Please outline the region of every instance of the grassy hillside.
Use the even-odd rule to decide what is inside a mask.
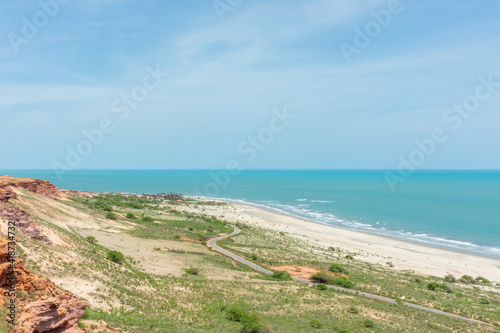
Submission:
[[[214,217],[180,212],[177,208],[187,202],[174,200],[169,203],[160,203],[154,198],[127,197],[116,195],[76,198],[66,201],[56,201],[22,189],[17,191],[20,201],[13,203],[23,206],[42,228],[53,230],[67,245],[49,245],[20,236],[20,249],[29,269],[41,274],[91,303],[81,324],[91,331],[98,331],[95,321],[103,321],[116,328],[131,332],[233,332],[241,330],[248,332],[493,332],[497,327],[488,327],[358,296],[288,281],[265,280],[265,276],[206,247],[205,239],[232,232],[231,223]],[[318,271],[334,270],[349,277],[357,290],[371,292],[496,324],[500,323],[500,305],[499,286],[483,281],[444,282],[443,277],[423,277],[410,272],[399,272],[387,267],[370,265],[357,260],[355,253],[346,253],[338,249],[318,248],[285,233],[239,224],[243,232],[218,244],[263,266],[309,268]],[[192,201],[191,205],[203,205]]]

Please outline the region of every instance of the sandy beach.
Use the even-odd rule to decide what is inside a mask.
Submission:
[[[339,247],[343,250],[356,253],[355,259],[380,264],[388,267],[387,262],[391,262],[394,269],[404,271],[413,271],[420,274],[441,277],[450,274],[458,278],[465,274],[474,277],[481,276],[500,284],[500,260],[466,253],[453,251],[385,237],[324,225],[252,206],[228,202],[227,205],[202,206],[197,208],[190,206],[181,208],[186,211],[208,214],[223,218],[229,221],[246,223],[285,232],[323,247]]]

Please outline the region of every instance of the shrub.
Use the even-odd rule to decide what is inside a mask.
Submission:
[[[323,327],[324,325],[321,321],[314,319],[310,322],[311,327],[318,329],[324,328]]]
[[[328,275],[324,272],[319,272],[311,276],[311,280],[318,283],[327,283],[330,276]]]
[[[228,320],[233,321],[240,322],[244,314],[246,314],[246,311],[240,308],[236,307],[231,307],[227,312],[227,318]]]
[[[270,330],[266,325],[261,322],[257,314],[251,313],[246,313],[241,317],[240,322],[242,323],[243,327],[243,332],[252,333],[265,333],[270,332]]]
[[[202,235],[201,233],[199,236],[198,234],[198,240],[201,242],[203,242],[209,239],[210,239],[210,237]]]
[[[464,275],[458,280],[463,283],[474,284],[476,283],[476,279],[475,281],[471,276],[465,275]]]
[[[123,254],[121,252],[112,250],[114,251],[109,251],[107,255],[107,259],[116,263],[120,264],[124,262],[125,258]]]
[[[112,212],[113,210],[111,206],[107,205],[103,207],[104,212],[105,211]]]
[[[193,275],[198,275],[199,273],[199,268],[195,267],[191,267],[187,269],[185,269],[186,273]]]
[[[423,282],[422,281],[420,278],[415,278],[415,283],[419,284]]]
[[[86,236],[86,239],[89,243],[96,244],[97,242],[96,238],[92,236],[88,236],[87,238]]]
[[[292,280],[291,276],[289,272],[285,271],[275,270],[272,275],[272,279],[278,281],[288,281]]]
[[[131,219],[136,219],[137,217],[133,214],[129,212],[129,213],[126,214],[126,218]]]
[[[147,223],[154,222],[154,219],[148,216],[146,216],[142,218],[143,223],[144,222],[149,222]]]
[[[116,214],[111,212],[110,212],[106,214],[106,218],[112,220],[117,220],[118,218]]]
[[[358,309],[353,306],[350,306],[348,310],[349,313],[355,314],[359,313]]]
[[[489,300],[485,298],[481,298],[480,301],[481,304],[490,304]]]
[[[328,283],[346,288],[350,288],[354,287],[354,283],[349,279],[341,276],[342,277],[337,277],[328,281]]]
[[[485,278],[481,276],[478,276],[475,280],[479,282],[488,283],[490,283],[490,281]]]
[[[450,283],[456,283],[457,281],[457,280],[453,275],[449,274],[444,277],[444,281]]]
[[[347,255],[344,257],[347,259],[353,260],[354,259],[353,255],[349,255],[351,254]]]
[[[439,288],[439,284],[436,282],[432,282],[428,283],[427,287],[429,290],[433,290],[433,291],[438,289]]]
[[[258,260],[258,256],[255,254],[254,253],[251,257],[252,260]]]
[[[323,283],[319,283],[317,286],[317,289],[322,290],[326,290],[328,289],[327,285]]]
[[[375,323],[374,321],[369,319],[366,319],[363,321],[363,325],[368,328],[373,328],[375,327]]]
[[[343,267],[339,265],[334,263],[329,267],[329,271],[336,273],[349,274],[349,272],[343,268]]]
[[[181,236],[179,235],[175,235],[174,238],[175,239],[179,240],[180,238],[181,240]]]
[[[440,284],[436,282],[430,282],[427,286],[428,289],[434,291],[438,291],[436,290],[443,291],[448,293],[452,293],[453,292],[451,288],[446,284],[444,283]]]
[[[227,318],[232,321],[241,322],[243,326],[242,332],[253,333],[267,333],[271,331],[266,325],[261,322],[257,314],[250,313],[238,307],[231,307],[227,312]]]

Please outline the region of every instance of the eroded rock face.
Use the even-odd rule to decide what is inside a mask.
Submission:
[[[54,198],[58,198],[59,196],[57,188],[51,183],[47,181],[35,179],[20,178],[16,178],[7,176],[0,176],[0,201],[8,202],[9,198],[9,187],[19,187],[24,188],[32,192],[45,195],[46,196]],[[18,197],[14,194],[14,199]]]
[[[77,300],[75,296],[70,293],[62,291],[56,287],[54,283],[47,279],[39,277],[28,270],[24,267],[24,262],[20,259],[16,259],[15,263],[16,289],[22,291],[22,297],[17,297],[17,317],[18,321],[23,323],[23,326],[14,326],[11,332],[41,333],[46,332],[74,332],[82,333],[86,331],[79,328],[77,324],[89,303]],[[0,302],[10,301],[8,290],[8,280],[10,263],[7,262],[8,250],[8,239],[0,239]]]
[[[30,218],[28,213],[22,209],[17,207],[10,207],[2,205],[2,203],[7,203],[12,199],[18,199],[17,194],[13,191],[11,187],[21,187],[33,192],[45,195],[54,198],[60,197],[59,196],[57,188],[49,182],[42,180],[8,177],[10,176],[0,176],[0,218],[1,218],[9,222],[15,222],[17,228],[30,238],[39,240],[48,244],[52,244],[48,237],[39,230]]]
[[[48,244],[52,244],[48,237],[41,232],[35,225],[31,220],[28,213],[19,207],[13,206],[7,208],[0,204],[0,217],[9,222],[14,222],[16,228],[32,239],[36,239]]]

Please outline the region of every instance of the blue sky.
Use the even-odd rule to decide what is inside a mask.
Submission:
[[[245,168],[394,169],[419,148],[414,140],[427,141],[434,129],[443,129],[448,140],[435,146],[418,168],[500,169],[500,84],[455,128],[444,117],[449,109],[474,95],[482,77],[500,83],[500,5],[495,0],[457,1],[429,1],[327,0],[220,1],[190,0],[179,1],[65,0],[55,8],[53,0],[43,0],[53,17],[44,13],[38,1],[1,2],[0,7],[0,92],[1,142],[0,169],[51,169],[54,165],[81,168],[151,168],[155,169],[224,168],[229,161],[236,160]],[[123,120],[113,109],[113,103],[143,84],[148,68],[168,73]],[[82,131],[98,128],[103,118],[112,121],[113,131],[108,133],[72,166],[67,163],[68,154],[86,139]],[[259,148],[251,161],[241,150],[253,149],[248,137],[264,135],[277,111],[285,109],[296,117]],[[368,42],[347,60],[341,45],[355,46],[356,33],[378,24]],[[398,8],[384,24],[377,23],[373,15],[390,9]],[[35,26],[36,32],[25,28],[26,24]]]

